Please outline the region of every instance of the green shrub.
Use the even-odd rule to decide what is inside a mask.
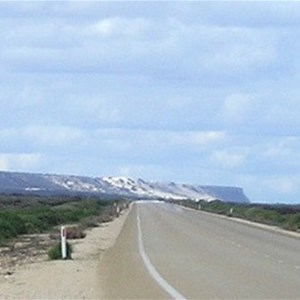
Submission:
[[[0,218],[0,240],[3,240],[9,238],[14,237],[18,234],[17,233],[15,229],[10,223],[5,220],[1,220]]]
[[[300,228],[300,215],[299,213],[297,214],[287,216],[286,220],[282,227],[285,229],[294,231],[298,231]]]
[[[0,212],[0,240],[4,240],[10,238],[15,237],[19,234],[23,234],[26,233],[25,223],[24,222],[15,212],[11,211],[6,211],[4,212]]]
[[[18,196],[0,196],[0,215],[0,243],[2,243],[9,239],[17,236],[20,234],[28,234],[45,232],[60,224],[65,224],[83,222],[94,216],[104,216],[107,218],[104,210],[112,206],[114,202],[112,201],[100,200],[96,198],[66,197]],[[77,232],[72,235],[78,237],[83,237],[84,233]],[[90,225],[96,226],[98,221],[88,221]]]
[[[49,207],[46,205],[39,205],[39,206],[32,208],[21,209],[17,210],[17,212],[20,216],[20,218],[24,221],[27,234],[28,233],[38,233],[50,229],[50,228],[59,224],[63,221],[60,216],[56,214],[53,208]]]
[[[62,259],[61,242],[58,243],[49,249],[48,254],[49,259],[54,260]],[[67,259],[71,259],[72,253],[72,248],[71,244],[67,242]]]

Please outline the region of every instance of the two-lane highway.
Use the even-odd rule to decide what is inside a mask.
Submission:
[[[202,212],[185,209],[179,206],[163,203],[140,202],[135,204],[115,245],[105,255],[101,263],[102,284],[106,298],[115,299],[140,299],[144,298],[153,299],[178,298],[195,299],[300,299],[300,240],[278,234]]]

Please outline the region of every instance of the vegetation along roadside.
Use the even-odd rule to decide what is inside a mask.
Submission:
[[[280,204],[244,204],[225,202],[218,200],[213,201],[209,202],[202,200],[198,201],[186,200],[180,201],[169,201],[191,208],[196,209],[200,209],[207,212],[220,214],[225,215],[229,217],[234,217],[251,221],[269,225],[277,226],[283,229],[293,231],[300,232],[300,205]]]
[[[95,226],[100,223],[109,221],[113,219],[117,212],[116,207],[124,204],[125,200],[102,200],[96,197],[78,196],[39,196],[9,195],[0,195],[0,245],[5,244],[8,240],[16,237],[20,235],[40,233],[53,231],[56,226],[63,224],[70,224],[79,223],[82,229],[89,227]]]

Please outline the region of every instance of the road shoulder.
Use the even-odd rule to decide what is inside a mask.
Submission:
[[[130,209],[127,209],[120,217],[109,223],[105,223],[88,231],[85,239],[72,241],[74,249],[73,259],[69,261],[51,261],[47,260],[18,267],[13,274],[0,277],[0,299],[98,299],[102,298],[102,292],[99,288],[98,267],[99,262],[106,250],[113,246],[118,236],[129,213]]]

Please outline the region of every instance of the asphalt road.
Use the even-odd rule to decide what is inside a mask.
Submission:
[[[174,298],[197,299],[300,299],[300,240],[244,224],[238,223],[228,218],[223,218],[198,211],[189,210],[179,206],[163,203],[152,203],[146,202],[135,204],[115,245],[104,256],[100,264],[102,280],[102,288],[106,299],[159,299]]]

